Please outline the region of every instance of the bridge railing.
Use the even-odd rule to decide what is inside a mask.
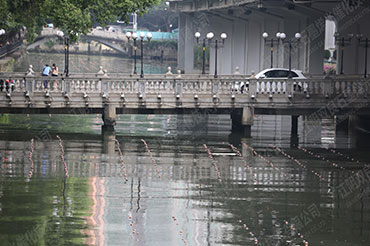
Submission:
[[[203,94],[214,95],[236,95],[241,94],[256,97],[260,95],[280,94],[289,97],[302,94],[309,96],[313,96],[317,95],[329,97],[341,94],[346,95],[364,95],[369,94],[370,90],[369,80],[361,78],[346,78],[324,79],[320,78],[302,79],[298,80],[294,79],[255,79],[244,76],[221,76],[218,78],[206,77],[201,77],[197,75],[183,75],[179,78],[175,76],[153,75],[148,75],[144,78],[140,78],[136,76],[124,75],[113,77],[92,75],[88,76],[75,75],[70,77],[59,77],[25,76],[24,74],[12,73],[0,73],[0,81],[5,85],[5,80],[9,79],[14,80],[15,92],[43,92],[46,81],[50,92],[61,92],[70,94],[77,93],[96,93],[107,94],[112,93],[139,94],[143,95],[148,94],[169,94],[182,96],[188,94],[199,95]]]
[[[20,39],[15,42],[11,44],[7,45],[4,46],[0,48],[0,58],[7,55],[8,54],[14,51],[19,47],[22,45],[23,41],[23,39]]]

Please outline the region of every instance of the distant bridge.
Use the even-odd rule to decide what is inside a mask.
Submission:
[[[126,38],[125,34],[118,32],[109,32],[95,29],[89,33],[82,38],[89,41],[95,41],[99,43],[103,44],[122,54],[128,54],[127,49],[122,44],[127,42],[127,38]],[[42,43],[43,43],[49,39],[62,38],[58,35],[60,31],[56,29],[50,29],[44,29],[43,30],[34,43],[30,44],[26,49],[33,49]]]
[[[101,30],[94,29],[86,35],[81,37],[82,40],[90,41],[94,41],[102,44],[122,54],[128,55],[130,50],[127,45],[128,43],[127,38],[125,34],[121,32],[113,32]],[[37,38],[35,42],[27,46],[27,50],[33,49],[41,44],[46,42],[47,40],[51,40],[56,38],[60,38],[60,31],[56,29],[49,28],[45,28]],[[167,33],[152,33],[152,40],[173,40],[177,37],[173,35],[172,36]],[[151,50],[149,54],[153,56],[156,52]],[[140,49],[139,42],[138,43],[138,49]],[[147,33],[147,30],[142,32]],[[166,35],[160,35],[162,34],[168,34]]]
[[[370,81],[359,77],[353,77],[316,78],[300,80],[286,79],[255,79],[245,76],[238,75],[222,76],[218,78],[196,75],[172,75],[168,76],[160,75],[146,75],[144,79],[136,75],[118,74],[113,74],[109,76],[97,74],[75,74],[69,77],[51,77],[29,76],[17,73],[0,73],[0,80],[13,79],[15,83],[15,90],[6,92],[4,88],[0,95],[0,113],[18,113],[89,114],[102,113],[105,127],[114,127],[116,114],[191,114],[195,113],[216,114],[230,114],[233,122],[233,128],[249,135],[253,122],[254,114],[265,114],[292,115],[292,129],[297,132],[297,119],[299,115],[307,115],[315,120],[326,116],[331,117],[335,115],[348,114],[353,115],[370,114]],[[42,84],[47,79],[49,83],[49,89],[45,91]],[[242,84],[246,85],[243,90],[239,90]]]

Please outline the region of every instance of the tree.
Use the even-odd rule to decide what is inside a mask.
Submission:
[[[174,29],[178,27],[177,13],[172,12],[168,11],[168,7],[165,2],[166,1],[162,1],[162,3],[153,7],[149,9],[147,14],[139,18],[138,19],[138,26],[146,28],[151,31],[156,31],[160,30],[162,31],[169,32]]]
[[[28,39],[32,39],[34,34],[41,25],[51,21],[57,29],[58,27],[73,40],[77,38],[78,34],[87,34],[90,28],[92,28],[94,22],[102,26],[106,25],[117,20],[116,18],[127,19],[129,13],[136,12],[141,15],[147,11],[149,7],[160,3],[160,0],[94,0],[96,1],[85,0],[0,0],[0,27],[8,31],[15,29],[20,30],[18,29],[24,26],[27,28],[29,34]]]

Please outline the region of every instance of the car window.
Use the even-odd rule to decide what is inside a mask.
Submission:
[[[292,77],[300,77],[297,75],[298,74],[292,71],[291,72]]]
[[[285,78],[289,77],[289,71],[287,70],[271,70],[264,73],[264,74],[266,78]],[[299,77],[298,74],[292,71],[291,70],[292,77]]]
[[[280,78],[284,78],[288,77],[289,73],[289,71],[283,70],[277,70],[276,73],[277,71],[277,76],[276,77]]]
[[[265,72],[266,79],[267,78],[272,78],[276,77],[276,71],[274,70],[269,71]]]

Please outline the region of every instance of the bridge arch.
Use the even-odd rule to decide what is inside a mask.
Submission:
[[[116,51],[117,53],[126,55],[128,54],[128,50],[121,46],[113,42],[117,42],[116,40],[108,39],[106,39],[92,35],[87,35],[82,37],[83,40],[90,41],[94,41],[98,43],[102,44]],[[51,34],[53,35],[41,35],[32,43],[27,46],[27,50],[30,50],[35,48],[41,44],[42,44],[50,40],[62,40],[62,38],[55,34]]]

